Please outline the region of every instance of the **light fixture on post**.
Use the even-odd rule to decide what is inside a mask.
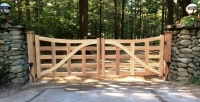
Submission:
[[[2,3],[0,6],[0,10],[3,15],[8,15],[9,14],[11,10],[11,6],[10,5],[6,3]]]
[[[177,3],[179,1],[175,0],[174,1],[174,3]]]
[[[2,18],[1,21],[1,25],[4,24],[4,26],[7,21],[8,17],[8,16],[11,10],[11,6],[9,4],[5,3],[1,3],[0,6],[0,10]]]
[[[186,8],[186,12],[190,15],[191,15],[197,12],[197,5],[195,4],[189,4]]]

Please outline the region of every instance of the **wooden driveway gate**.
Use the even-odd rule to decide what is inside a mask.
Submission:
[[[34,34],[32,31],[27,33],[28,46],[29,58],[29,62],[33,62],[33,67],[31,71],[32,75],[38,78],[45,76],[50,76],[54,78],[60,76],[87,76],[94,75],[99,77],[103,77],[113,75],[142,75],[140,76],[149,75],[154,75],[163,76],[164,72],[164,60],[163,56],[164,52],[164,35],[157,37],[135,40],[120,40],[100,38],[94,39],[75,40],[67,39],[59,39],[42,37]]]

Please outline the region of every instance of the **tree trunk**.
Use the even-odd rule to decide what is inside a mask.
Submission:
[[[118,15],[117,4],[117,0],[114,0],[114,10],[115,22],[114,20],[115,24],[114,27],[115,25],[115,39],[118,39],[119,35],[118,24]]]
[[[173,24],[173,2],[174,4],[173,0],[167,0],[167,6],[168,10],[167,15],[167,23],[166,21],[167,25]]]
[[[34,7],[35,12],[35,16],[34,16],[36,21],[40,20],[39,19],[39,10],[40,4],[40,0],[35,0],[36,4],[35,9]]]
[[[30,16],[31,18],[30,11],[29,4],[30,6],[29,0],[26,0],[26,16],[28,21],[29,21],[31,20]]]
[[[132,10],[133,6],[133,0],[131,0],[131,9],[130,7],[131,12],[130,10],[131,14],[129,18],[129,22],[130,24],[129,28],[130,32],[129,37],[131,39],[133,39],[133,35],[134,27],[133,19],[134,21],[133,16],[133,8]]]
[[[100,2],[99,13],[99,17],[100,15],[99,20],[99,36],[101,39],[102,35],[102,0],[100,0],[99,4]]]
[[[182,10],[182,17],[187,16],[188,16],[188,13],[186,12],[186,8],[191,2],[191,0],[178,0],[178,4],[179,3]]]
[[[121,26],[122,24],[121,29],[121,39],[125,38],[124,37],[124,13],[125,9],[123,8],[125,8],[125,4],[126,0],[122,0],[122,15]]]
[[[19,0],[17,0],[17,4],[18,12],[18,20],[21,20],[22,18],[22,11],[20,7],[21,7],[21,1]]]
[[[85,36],[87,36],[88,30],[88,0],[79,0],[79,4],[80,18],[80,39],[84,39]]]
[[[138,13],[135,7],[134,12],[134,30],[133,28],[134,32],[134,36],[133,34],[134,38],[135,39],[136,39],[138,35],[137,33],[138,31],[137,26],[137,22],[136,24],[137,20],[137,13]],[[138,7],[139,5],[139,1],[135,0],[135,5],[133,6]]]
[[[141,39],[142,31],[142,9],[141,0],[139,3],[140,10],[139,8],[139,18],[140,16],[139,23],[139,33],[140,31],[139,35],[139,39]]]

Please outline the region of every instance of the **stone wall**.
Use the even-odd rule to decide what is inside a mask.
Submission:
[[[26,83],[29,80],[28,75],[29,77],[28,71],[27,60],[28,62],[27,50],[27,46],[25,33],[22,29],[23,27],[18,25],[16,26],[12,26],[11,24],[7,23],[8,26],[5,26],[1,28],[0,33],[0,40],[4,40],[4,43],[1,43],[0,46],[0,62],[5,64],[9,65],[10,71],[9,78],[11,82],[16,83],[22,84]]]
[[[184,80],[188,80],[189,78],[200,76],[200,30],[196,28],[180,28],[173,31],[172,44],[172,59],[170,69],[171,67],[170,73],[171,71],[171,76],[173,80],[183,81]]]

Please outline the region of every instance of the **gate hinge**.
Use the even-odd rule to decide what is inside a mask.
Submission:
[[[167,62],[167,63],[168,68],[171,64],[171,62]]]

